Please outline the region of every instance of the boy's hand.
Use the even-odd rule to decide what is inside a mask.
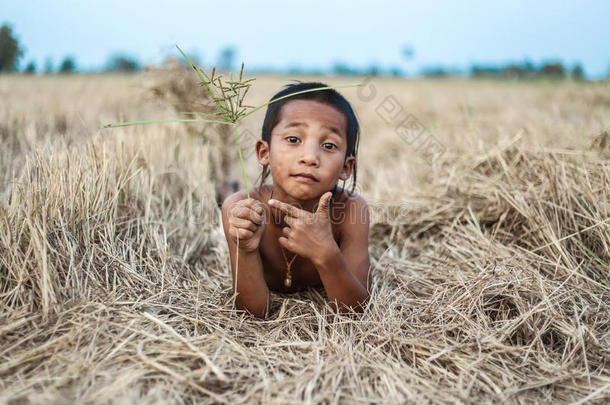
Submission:
[[[252,198],[248,198],[237,202],[230,208],[228,220],[229,224],[229,233],[236,243],[239,237],[239,249],[246,252],[251,252],[257,250],[266,225],[265,216],[265,208],[264,204],[257,200]]]
[[[314,262],[314,259],[323,259],[333,254],[338,248],[332,234],[332,230],[329,215],[329,201],[332,196],[332,192],[327,192],[320,197],[319,204],[315,213],[306,211],[276,200],[270,200],[269,204],[285,213],[284,221],[288,226],[283,228],[283,236],[278,239],[279,243],[284,247],[292,252],[304,257],[308,258]]]

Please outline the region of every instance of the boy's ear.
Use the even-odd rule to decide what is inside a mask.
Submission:
[[[263,140],[258,140],[255,146],[257,158],[258,162],[262,165],[265,166],[269,164],[269,146],[267,142]]]
[[[355,161],[355,157],[351,156],[351,157],[346,158],[339,177],[341,180],[345,181],[350,178],[353,168]]]

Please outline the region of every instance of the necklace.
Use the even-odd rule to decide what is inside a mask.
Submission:
[[[288,261],[288,260],[284,250],[283,246],[280,245],[280,246],[282,253],[286,266],[286,276],[284,281],[284,285],[289,288],[292,284],[292,278],[291,267],[293,263],[297,256],[297,254],[296,253],[290,261]],[[272,189],[271,195],[269,199],[273,198],[273,192],[274,190]],[[271,214],[274,221],[275,223],[275,219],[273,215],[273,212],[271,210]]]

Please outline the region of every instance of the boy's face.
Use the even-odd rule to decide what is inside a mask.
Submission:
[[[339,179],[346,180],[350,177],[355,157],[345,158],[347,147],[347,118],[334,107],[318,101],[297,99],[283,105],[280,112],[280,121],[273,129],[270,137],[272,148],[264,141],[257,141],[257,158],[262,165],[270,164],[271,174],[275,185],[281,187],[284,192],[298,200],[313,200],[334,187]]]

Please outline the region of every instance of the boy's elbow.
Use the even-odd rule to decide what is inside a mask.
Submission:
[[[249,314],[257,318],[262,319],[267,319],[268,315],[270,303],[269,299],[266,303],[260,303],[256,304],[248,303],[241,302],[238,297],[235,302],[236,309],[245,311]]]
[[[263,320],[267,318],[268,315],[266,311],[263,311],[251,310],[247,308],[244,308],[245,311],[250,315],[256,318],[261,319]]]

